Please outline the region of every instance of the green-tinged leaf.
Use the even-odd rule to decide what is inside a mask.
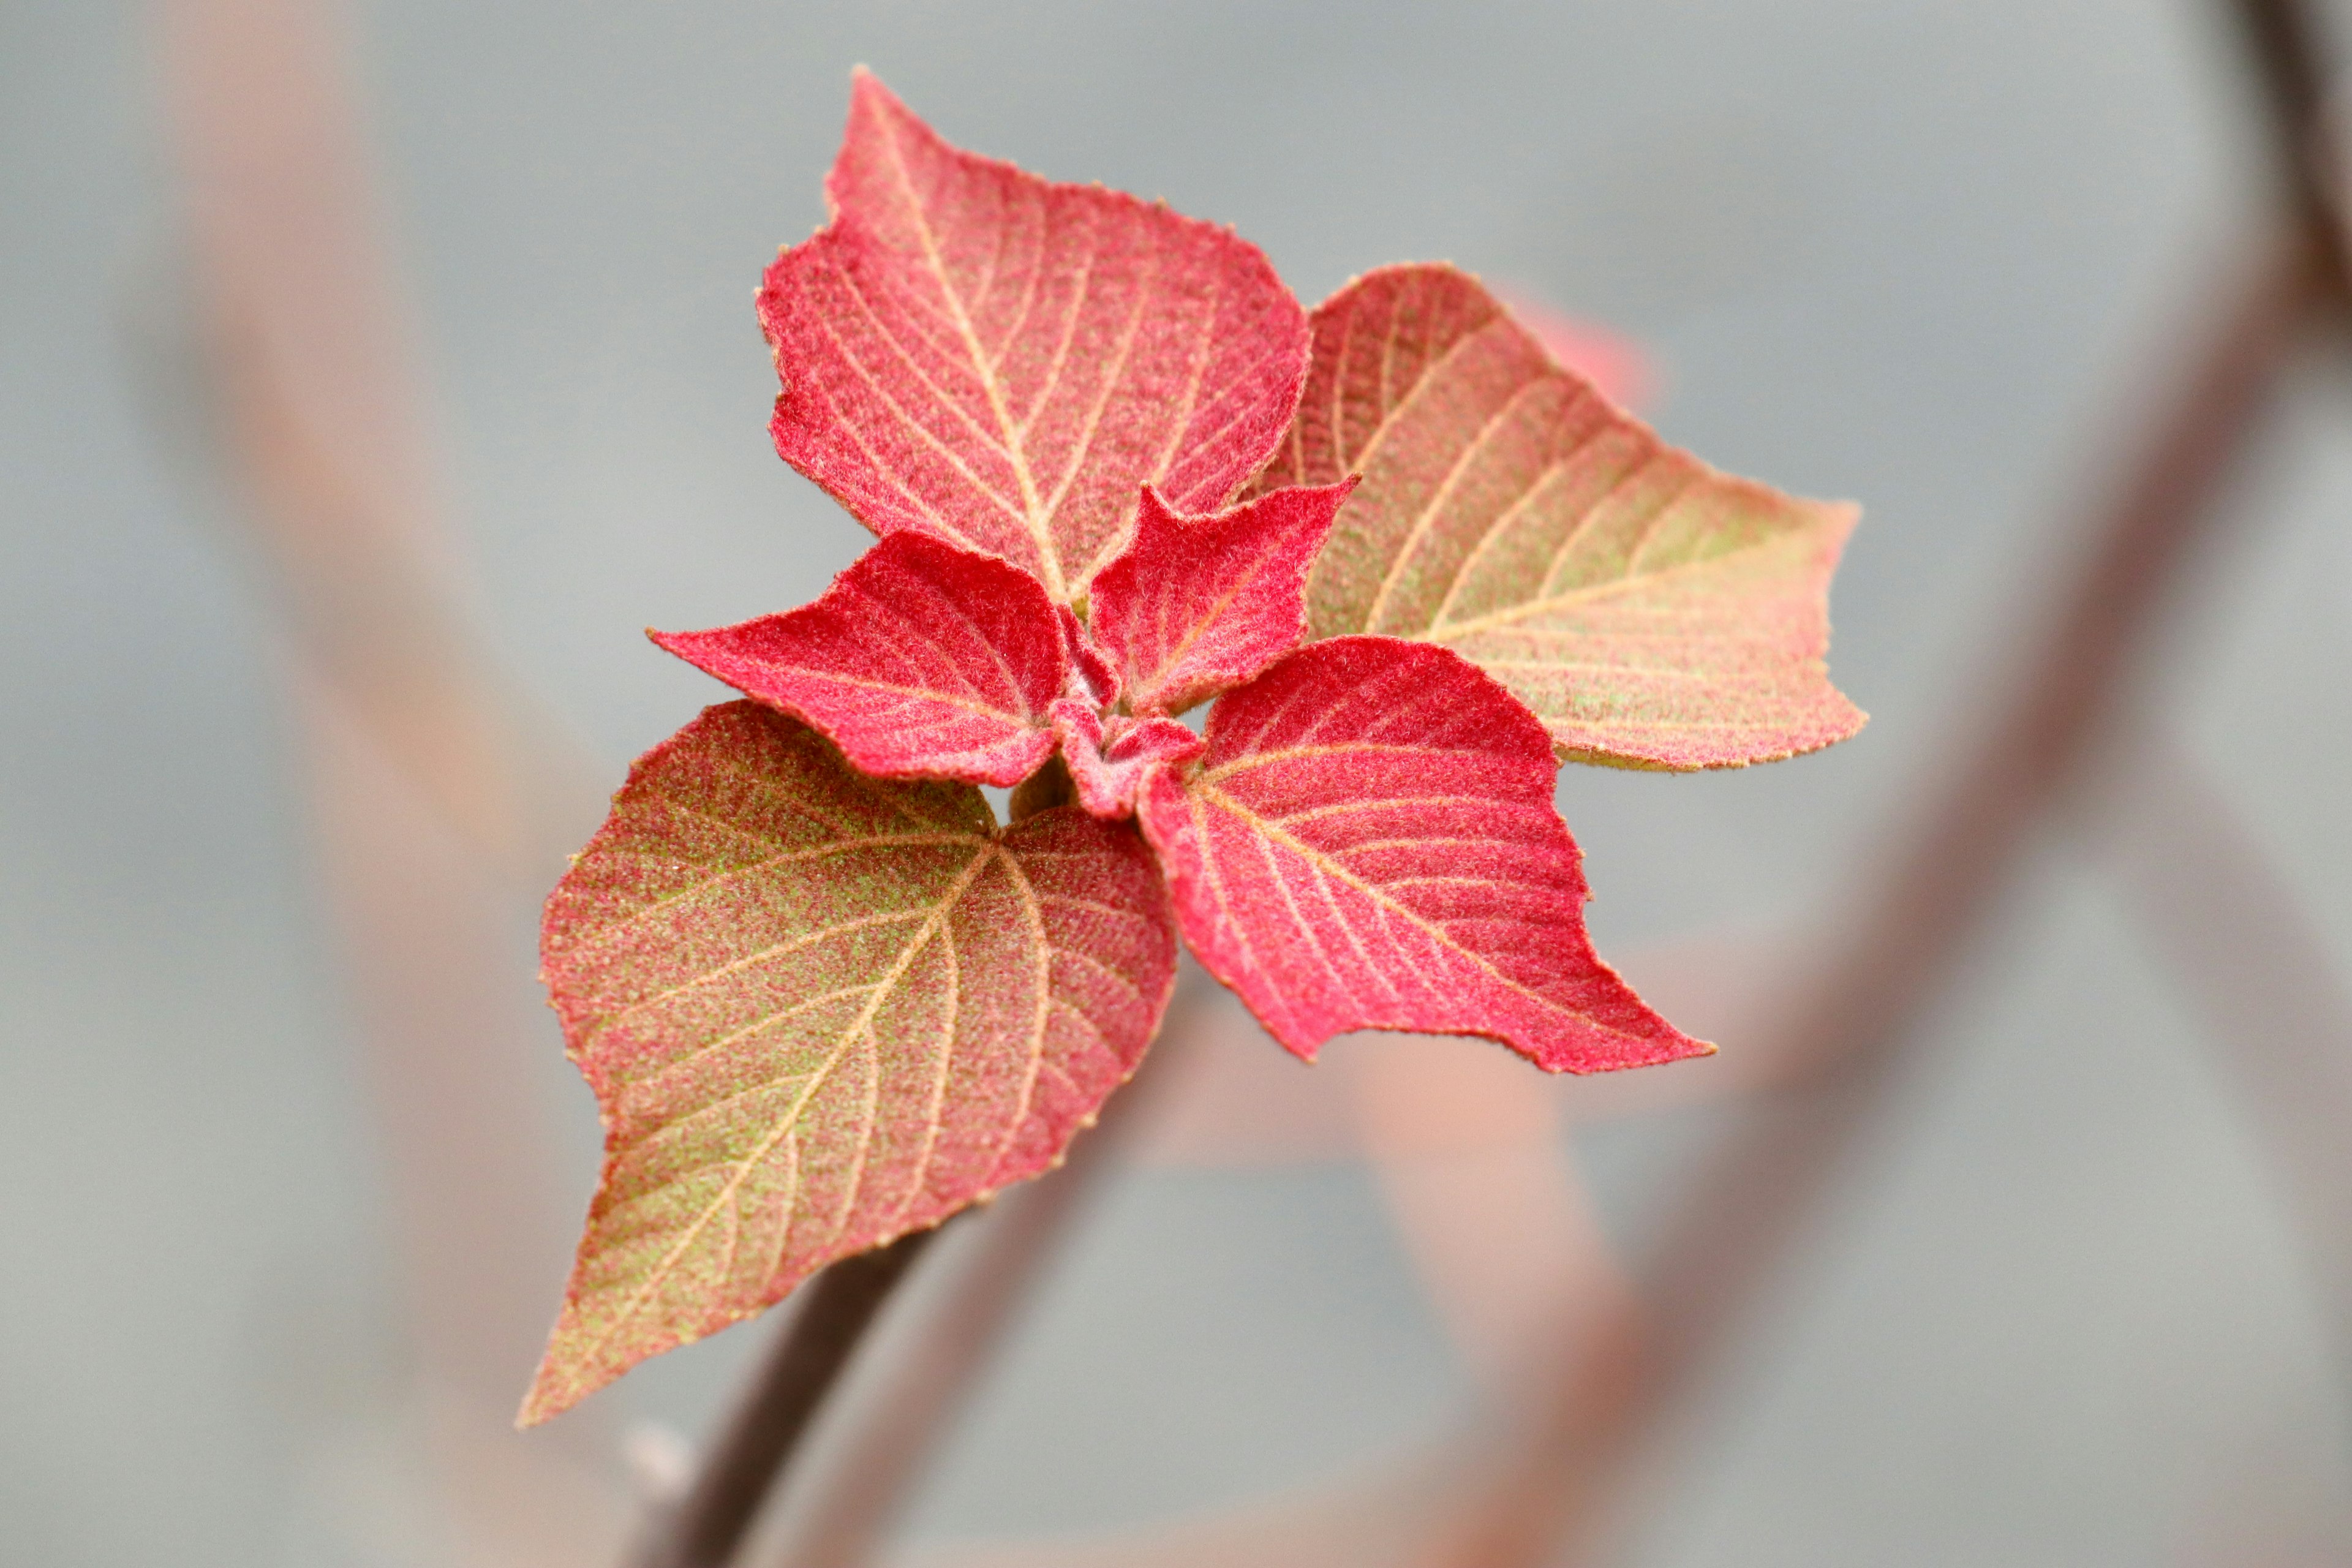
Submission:
[[[606,1127],[606,1159],[563,1309],[521,1419],[552,1416],[643,1359],[760,1311],[825,1263],[930,1225],[1005,1184],[1048,1169],[1141,1058],[1173,981],[1173,933],[1159,874],[1135,828],[1060,808],[999,830],[978,790],[959,784],[880,782],[857,774],[817,732],[755,703],[716,707],[639,761],[600,831],[549,900],[544,972],[573,1058],[595,1091]]]
[[[1800,500],[1720,472],[1668,445],[1558,363],[1472,277],[1444,265],[1384,268],[1350,284],[1313,313],[1314,359],[1290,436],[1248,493],[1360,474],[1307,584],[1309,631],[1318,637],[1368,632],[1448,646],[1496,677],[1542,720],[1559,756],[1580,761],[1677,770],[1743,765],[1817,749],[1853,734],[1864,718],[1827,679],[1827,589],[1855,509]]]

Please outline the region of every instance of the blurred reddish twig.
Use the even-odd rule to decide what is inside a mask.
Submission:
[[[522,889],[541,886],[596,815],[598,793],[554,724],[488,674],[441,527],[428,439],[332,22],[316,0],[168,0],[161,8],[163,71],[185,184],[199,426],[219,437],[222,468],[263,558],[286,626],[328,900],[338,919],[406,1266],[401,1269],[438,1479],[478,1542],[502,1563],[575,1563],[607,1542],[618,1522],[608,1489],[586,1477],[608,1469],[609,1437],[596,1415],[547,1444],[518,1446],[509,1415],[551,1314],[573,1210],[553,1185],[557,1163],[536,1054],[547,1042],[515,977]]]
[[[2266,92],[2294,220],[2282,236],[2262,241],[2156,416],[2099,523],[2090,556],[2042,644],[2009,677],[2007,700],[1958,766],[1938,771],[1951,781],[1868,897],[1781,1033],[1785,1043],[1818,1062],[1818,1078],[1747,1121],[1695,1179],[1656,1249],[1643,1307],[1558,1386],[1539,1440],[1528,1445],[1430,1561],[1439,1568],[1517,1568],[1599,1557],[1633,1472],[1723,1353],[1883,1113],[1916,1037],[1916,1020],[1937,998],[2027,847],[2109,724],[2180,589],[2202,536],[2223,521],[2220,491],[2258,424],[2290,353],[2322,313],[2338,325],[2347,299],[2346,249],[2321,113],[2324,71],[2312,17],[2292,0],[2241,0]]]
[[[1915,1037],[1914,1022],[1935,1001],[2128,682],[2208,526],[2219,521],[2218,492],[2315,305],[2333,293],[2316,247],[2299,231],[2265,247],[2183,374],[2101,523],[2092,554],[2040,644],[2002,685],[2009,697],[1960,763],[1936,771],[1948,782],[1909,839],[1880,862],[1886,868],[1781,1031],[1788,1047],[1817,1064],[1811,1080],[1753,1111],[1696,1177],[1657,1245],[1635,1317],[1583,1354],[1552,1395],[1540,1436],[1526,1445],[1458,1532],[1429,1560],[1444,1568],[1532,1568],[1559,1560],[1591,1561],[1632,1467],[1719,1357],[1881,1114]]]
[[[2339,1376],[2352,1374],[2352,1000],[2324,938],[2238,807],[2182,746],[2149,731],[2116,751],[2100,813],[2084,823],[2137,927],[2217,1047],[2214,1058],[2242,1096],[2282,1188],[2281,1197],[2306,1241],[2313,1280],[2329,1321]]]

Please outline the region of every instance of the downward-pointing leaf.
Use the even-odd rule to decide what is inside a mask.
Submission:
[[[1210,710],[1204,754],[1188,767],[1159,766],[1146,779],[1136,811],[1168,874],[1185,940],[1287,1048],[1309,1059],[1329,1036],[1362,1026],[1482,1035],[1506,1042],[1548,1069],[1587,1072],[1658,1062],[1709,1051],[1652,1012],[1594,953],[1581,920],[1587,893],[1578,849],[1553,808],[1554,766],[1542,728],[1499,685],[1446,649],[1360,635],[1307,645]]]
[[[1307,360],[1305,315],[1260,251],[1223,229],[1102,187],[1057,184],[948,145],[869,75],[856,77],[845,143],[827,182],[833,224],[770,266],[759,304],[784,388],[771,426],[780,452],[879,533],[919,526],[1032,570],[1058,601],[1074,600],[1122,538],[1140,483],[1151,481],[1180,509],[1214,509],[1262,464],[1288,423]]]
[[[1158,876],[1136,831],[1063,808],[998,832],[978,792],[963,784],[878,783],[857,775],[815,731],[748,702],[717,707],[638,762],[603,827],[549,900],[544,971],[573,1057],[595,1090],[607,1129],[604,1169],[561,1317],[521,1418],[551,1417],[645,1358],[757,1312],[824,1263],[933,1224],[990,1192],[1047,1168],[1141,1057],[1172,984],[1173,939]]]
[[[1555,363],[1471,277],[1445,266],[1402,266],[1378,270],[1348,286],[1314,312],[1315,360],[1291,434],[1253,490],[1362,474],[1308,583],[1309,631],[1318,637],[1366,631],[1444,645],[1499,679],[1542,720],[1561,757],[1669,770],[1741,765],[1817,749],[1853,734],[1864,718],[1826,679],[1827,588],[1855,509],[1802,500],[1717,471],[1665,444]]]
[[[1097,577],[1092,593],[1092,634],[1120,668],[1127,699],[1137,714],[1175,714],[1254,676],[1299,642],[1305,627],[1304,588],[1307,575],[1354,480],[1328,486],[1285,488],[1213,516],[1177,515],[1147,486],[1130,543]]]
[[[1015,784],[1041,765],[1054,747],[1046,709],[1061,692],[1068,664],[1056,610],[1034,578],[1000,560],[963,551],[930,536],[908,531],[882,540],[839,576],[823,596],[800,609],[709,631],[650,634],[655,642],[763,703],[817,726],[864,772],[887,777],[933,777],[998,785]]]

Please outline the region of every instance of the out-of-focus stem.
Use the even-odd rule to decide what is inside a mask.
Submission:
[[[1870,898],[1791,1020],[1792,1043],[1820,1064],[1813,1081],[1751,1118],[1701,1173],[1659,1245],[1643,1318],[1582,1352],[1557,1390],[1537,1436],[1429,1559],[1444,1568],[1521,1568],[1594,1558],[1633,1468],[1744,1318],[1869,1130],[1879,1123],[1920,1016],[1939,994],[2047,815],[2097,740],[2206,532],[2220,521],[2219,494],[2303,330],[2323,312],[2340,318],[2352,290],[2335,153],[2323,116],[2327,74],[2316,19],[2302,0],[2234,0],[2253,50],[2294,219],[2283,236],[2264,241],[2163,406],[2105,512],[2092,552],[2039,648],[2012,674],[2007,699]]]
[[[1758,1108],[1696,1177],[1657,1246],[1639,1315],[1581,1350],[1517,1458],[1429,1560],[1444,1568],[1517,1568],[1591,1560],[1636,1462],[1720,1353],[1883,1110],[1921,1013],[1938,996],[2152,639],[2199,542],[2221,515],[2217,494],[2264,405],[2300,328],[2335,294],[2333,273],[2310,233],[2301,226],[2263,247],[2181,376],[2105,513],[2089,557],[2035,651],[2002,683],[2009,695],[1909,837],[1883,861],[1887,869],[1790,1019],[1791,1046],[1816,1064],[1810,1081]]]
[[[483,1557],[519,1568],[574,1564],[607,1545],[623,1521],[605,1483],[611,1438],[602,1411],[527,1442],[514,1437],[507,1415],[541,1343],[578,1209],[554,1184],[555,1149],[534,1061],[550,1042],[513,966],[516,882],[536,898],[601,813],[602,786],[549,717],[494,670],[473,625],[459,555],[446,539],[425,395],[410,360],[407,320],[387,249],[339,23],[343,7],[318,0],[160,0],[151,19],[186,228],[131,300],[156,430],[260,568],[298,720],[289,737],[308,788],[322,909],[333,916],[403,1259],[395,1269],[415,1377],[403,1391],[453,1535]]]
[[[1013,789],[1007,805],[1010,819],[1017,823],[1030,816],[1058,806],[1076,804],[1077,798],[1075,782],[1058,751],[1034,773]]]
[[[2083,823],[2104,855],[2134,925],[2218,1048],[2217,1063],[2249,1109],[2286,1209],[2305,1240],[2307,1263],[2332,1326],[2339,1375],[2352,1374],[2352,1143],[2344,1131],[2352,1116],[2352,1000],[2322,931],[2235,803],[2179,743],[2145,732],[2101,765],[2114,782],[2101,790],[2102,809]]]
[[[2273,145],[2273,161],[2293,212],[2321,250],[2343,293],[2352,298],[2352,241],[2344,224],[2343,161],[2336,127],[2328,112],[2330,43],[2317,9],[2307,0],[2235,0],[2231,7],[2245,36],[2267,109],[2265,120]]]

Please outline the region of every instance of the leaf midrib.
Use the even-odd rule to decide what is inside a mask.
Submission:
[[[915,189],[897,127],[884,116],[881,129],[896,177],[921,243],[927,263],[949,305],[955,325],[1001,431],[1004,449],[1021,489],[1026,527],[1037,550],[1047,591],[1058,603],[1066,595],[1063,574],[1021,434],[1013,421],[993,366],[981,344],[963,301],[950,279],[921,201]]]
[[[981,869],[1002,851],[992,839],[978,840],[977,852],[934,907],[887,973],[874,985],[873,995],[847,1026],[793,1103],[757,1146],[738,1162],[720,1193],[702,1209],[582,1354],[582,1359],[593,1360],[644,1308],[712,1219],[731,1203],[751,1174],[796,1127],[803,1113],[856,1039],[871,1026],[872,1021],[925,946],[942,926]],[[798,1201],[798,1177],[784,1202],[789,1226],[791,1207]]]
[[[1680,576],[1704,571],[1767,550],[1783,546],[1803,536],[1813,525],[1810,520],[1787,530],[1719,553],[1645,573],[1632,573],[1605,582],[1537,599],[1532,599],[1470,619],[1435,625],[1410,636],[1410,640],[1444,643],[1580,604],[1591,603],[1647,588]]]

